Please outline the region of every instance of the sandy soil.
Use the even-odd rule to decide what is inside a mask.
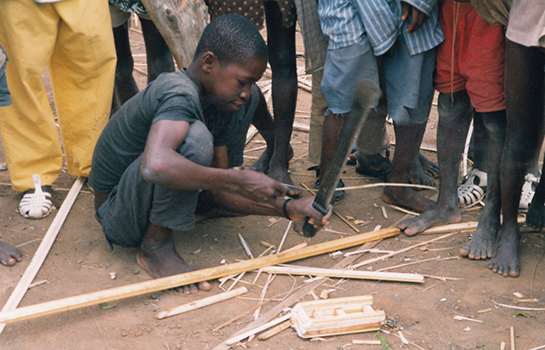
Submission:
[[[420,273],[427,276],[423,284],[329,279],[315,289],[317,296],[325,289],[334,289],[330,297],[373,295],[375,309],[385,310],[387,321],[382,328],[384,337],[393,349],[500,349],[503,342],[510,349],[509,327],[514,327],[516,349],[531,349],[545,344],[544,311],[522,311],[500,306],[496,303],[535,308],[545,308],[545,290],[542,233],[524,234],[521,244],[521,277],[503,278],[491,272],[486,261],[472,261],[460,257],[458,251],[470,237],[471,232],[460,232],[450,237],[359,268],[375,271],[385,267],[394,272]],[[111,302],[104,308],[94,306],[9,324],[0,337],[0,349],[7,349],[212,349],[254,320],[250,313],[216,332],[213,328],[257,305],[268,275],[264,274],[254,283],[256,272],[246,273],[237,286],[246,286],[249,291],[246,295],[198,310],[161,320],[153,318],[160,311],[221,292],[218,281],[214,281],[212,291],[189,296],[170,291],[157,292]],[[35,281],[48,281],[27,291],[21,307],[148,280],[150,276],[136,264],[135,249],[116,248],[112,254],[93,215],[93,195],[85,184]],[[247,258],[237,236],[240,232],[256,256],[266,249],[261,240],[278,246],[288,224],[287,220],[265,217],[213,218],[197,224],[196,229],[176,235],[177,248],[191,265],[198,269]],[[5,303],[27,267],[57,211],[43,221],[24,220],[15,210],[21,197],[10,188],[8,172],[0,172],[0,234],[3,241],[21,247],[25,259],[14,267],[0,267],[3,282],[0,292],[0,306]],[[357,227],[360,232],[372,231],[378,225],[388,227],[406,215],[383,204],[379,187],[349,191],[336,208],[339,214],[365,222]],[[376,339],[375,332],[337,336],[312,341],[300,339],[292,328],[265,341],[254,340],[238,347],[264,349],[381,349],[381,345],[353,345],[353,340]],[[312,164],[307,161],[308,132],[294,131],[292,142],[296,153],[290,167],[295,182],[313,186],[314,173],[306,170]],[[267,288],[265,299],[277,296],[264,306],[261,315],[304,286],[309,278],[278,275]],[[396,251],[439,236],[433,235],[406,236],[402,235],[379,242],[376,249]],[[321,231],[312,239],[303,238],[292,231],[287,236],[284,249],[306,242],[310,244],[335,240],[342,236],[337,233]],[[75,179],[63,172],[54,187],[54,203],[58,209]],[[342,259],[328,254],[297,261],[292,264],[330,268]],[[308,125],[310,94],[300,89],[297,122]],[[343,179],[348,186],[375,183],[375,179],[356,174],[353,166],[347,166]],[[356,232],[335,216],[329,229],[353,236]],[[434,108],[425,141],[425,145],[434,145],[437,116]],[[133,31],[133,48],[136,55],[144,53],[141,38]],[[464,212],[463,221],[475,221],[479,210]],[[264,145],[258,135],[247,146],[248,150]],[[359,262],[381,255],[367,252],[355,261]],[[249,164],[261,151],[246,152]],[[478,322],[454,320],[457,315],[473,319]],[[135,72],[141,86],[145,83],[145,77]],[[403,346],[399,332],[412,344]],[[383,216],[381,206],[386,208],[388,219]],[[435,159],[434,152],[425,152],[430,158]],[[434,195],[434,191],[423,191],[426,196]],[[313,300],[311,294],[300,300]],[[136,56],[137,62],[142,62],[142,56]],[[534,298],[535,302],[523,301]]]

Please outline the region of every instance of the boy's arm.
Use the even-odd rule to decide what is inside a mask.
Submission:
[[[177,152],[178,149],[188,135],[190,124],[185,121],[161,120],[154,123],[150,129],[140,168],[143,178],[147,181],[164,187],[183,190],[211,190],[233,192],[257,202],[265,202],[272,201],[286,193],[287,187],[263,174],[246,170],[224,169],[202,166],[192,162]]]

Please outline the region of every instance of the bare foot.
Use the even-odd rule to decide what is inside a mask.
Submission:
[[[382,200],[387,203],[404,207],[411,209],[420,213],[423,213],[428,210],[435,206],[435,202],[429,199],[414,192],[412,189],[404,187],[392,187],[386,186],[383,191]]]
[[[21,252],[18,248],[5,243],[0,242],[0,260],[4,266],[12,266],[16,264],[16,262],[20,262],[22,259],[22,254]]]
[[[435,177],[439,176],[439,165],[431,161],[427,158],[420,152],[418,158],[424,171],[431,177]]]
[[[435,182],[424,167],[420,158],[424,158],[428,163],[435,164],[428,160],[420,154],[416,161],[413,163],[409,172],[409,179],[411,184],[416,184],[428,186],[435,186]]]
[[[497,245],[495,253],[490,261],[489,268],[493,271],[505,277],[518,277],[520,272],[520,265],[518,257],[518,251],[520,239],[520,232],[518,227],[508,228],[503,225],[500,227]]]
[[[193,271],[195,270],[183,260],[178,254],[174,246],[174,244],[171,239],[169,242],[164,242],[152,244],[148,244],[142,243],[137,252],[137,263],[154,278],[160,278]],[[177,291],[182,291],[186,294],[194,294],[201,290],[207,291],[211,289],[211,285],[207,282],[201,282],[197,284],[192,284],[176,288]]]
[[[269,169],[269,163],[271,159],[273,152],[273,148],[271,147],[267,147],[263,153],[260,156],[257,161],[250,165],[243,165],[242,168],[244,169],[248,169],[253,170],[259,172],[266,173]]]
[[[428,228],[438,224],[448,224],[460,222],[461,216],[459,208],[442,209],[437,207],[434,207],[417,217],[406,219],[400,222],[398,226],[406,235],[411,236],[423,231]]]
[[[480,216],[478,226],[475,233],[472,238],[464,247],[460,249],[460,254],[474,260],[487,259],[492,258],[496,244],[498,231],[500,224],[500,220],[499,215],[497,215],[490,213],[490,206],[487,205]]]

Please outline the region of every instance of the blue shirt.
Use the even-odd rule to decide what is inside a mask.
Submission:
[[[320,2],[318,9],[322,30],[329,39],[328,49],[333,50],[349,46],[360,42],[367,36],[372,46],[376,57],[385,53],[392,47],[398,35],[403,35],[412,56],[432,49],[444,40],[438,21],[438,12],[436,0],[402,0],[429,16],[428,18],[416,32],[408,34],[406,26],[410,21],[410,15],[404,23],[401,19],[402,9],[401,0],[329,0]]]

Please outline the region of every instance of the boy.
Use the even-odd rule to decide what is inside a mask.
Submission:
[[[237,15],[224,15],[213,20],[204,30],[193,61],[187,69],[162,75],[121,107],[108,123],[99,139],[93,158],[93,166],[89,180],[95,191],[96,216],[109,243],[138,248],[137,261],[152,277],[157,278],[187,272],[193,270],[176,252],[172,238],[172,230],[187,230],[193,228],[198,199],[207,206],[220,207],[236,213],[285,216],[296,221],[304,221],[307,215],[317,227],[327,223],[327,218],[311,208],[313,197],[292,201],[281,198],[287,191],[287,187],[261,173],[248,170],[227,169],[229,155],[233,139],[242,139],[242,143],[253,114],[267,111],[265,102],[254,83],[260,78],[266,67],[267,47],[255,26],[249,20]],[[212,287],[207,281],[197,285],[183,286],[184,293],[196,293],[198,289],[208,290]]]
[[[328,105],[323,131],[320,173],[325,173],[335,150],[338,135],[349,112],[354,88],[359,80],[368,79],[380,84],[388,100],[387,109],[384,102],[369,117],[365,125],[380,131],[387,113],[394,121],[396,140],[396,150],[389,178],[390,182],[418,183],[433,184],[433,180],[426,175],[423,169],[419,151],[433,97],[432,75],[435,63],[435,48],[443,39],[437,20],[436,0],[424,0],[386,1],[382,0],[366,1],[337,0],[319,2],[319,13],[322,30],[330,39],[321,87]],[[404,206],[422,212],[430,208],[433,202],[405,187],[386,187],[383,193],[383,201]],[[372,142],[362,132],[355,143],[359,154],[364,154],[363,147],[368,143],[378,146],[382,145],[383,134],[376,132],[371,135],[377,139]],[[360,157],[360,167],[370,164],[370,160],[365,161]],[[378,163],[384,158],[377,153]],[[428,183],[422,178],[428,178]]]

